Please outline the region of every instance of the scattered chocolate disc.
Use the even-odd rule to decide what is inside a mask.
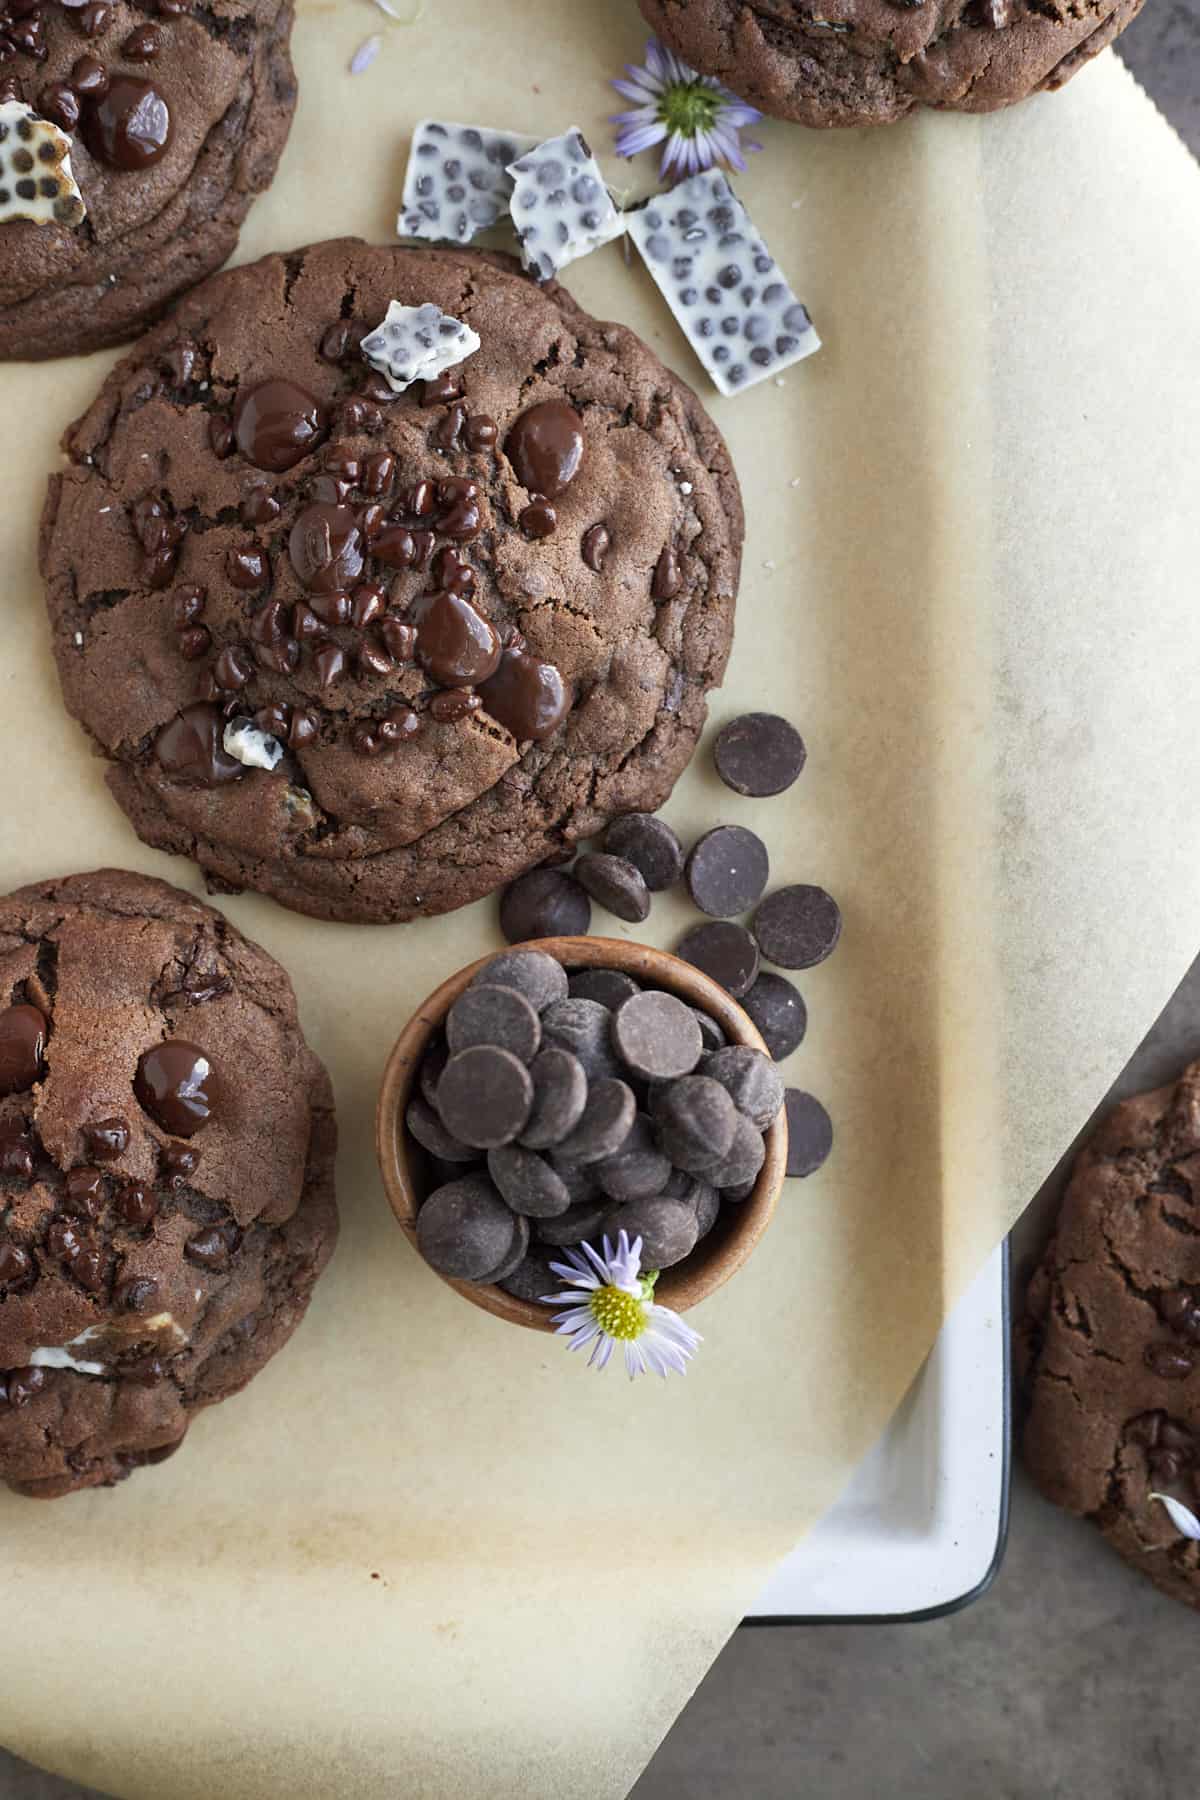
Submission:
[[[616,1049],[627,1066],[643,1078],[665,1080],[688,1074],[696,1067],[702,1053],[701,1033],[692,1009],[674,995],[658,990],[641,992],[623,1003],[612,1016],[612,1039]]]
[[[730,1095],[738,1109],[760,1133],[768,1129],[784,1104],[784,1082],[771,1060],[762,1053],[748,1046],[732,1045],[706,1056],[701,1065],[701,1073],[719,1082]]]
[[[757,942],[745,927],[728,920],[715,920],[692,928],[677,945],[676,954],[714,980],[734,998],[739,998],[749,990],[758,976],[760,959]]]
[[[471,1174],[436,1190],[424,1203],[418,1215],[416,1229],[419,1248],[426,1261],[443,1275],[459,1280],[483,1280],[504,1264],[511,1251],[516,1227],[515,1217],[483,1174]]]
[[[604,1233],[614,1239],[620,1230],[626,1231],[631,1242],[641,1237],[641,1269],[646,1272],[669,1268],[683,1260],[695,1246],[699,1233],[697,1213],[685,1201],[660,1197],[635,1201],[610,1213],[604,1224]]]
[[[522,994],[539,1014],[556,1000],[566,997],[568,990],[567,973],[556,959],[542,951],[514,949],[497,955],[478,971],[469,985],[471,989],[484,985],[512,988]]]
[[[488,1171],[495,1186],[508,1205],[517,1213],[536,1218],[553,1217],[565,1212],[571,1203],[569,1191],[561,1178],[544,1158],[535,1151],[508,1144],[488,1152]]]
[[[533,1084],[533,1104],[520,1140],[524,1147],[532,1150],[547,1149],[561,1142],[580,1120],[587,1099],[588,1083],[583,1066],[572,1053],[553,1044],[539,1052],[529,1066]]]
[[[651,1108],[663,1147],[677,1168],[703,1175],[726,1156],[732,1145],[739,1115],[730,1095],[719,1083],[704,1075],[691,1075],[662,1087],[652,1098]]]
[[[706,1173],[706,1179],[723,1192],[729,1189],[739,1189],[754,1182],[765,1159],[765,1144],[762,1134],[743,1113],[739,1113],[736,1121],[733,1140],[725,1157],[712,1169]]]
[[[533,1098],[533,1084],[527,1067],[511,1052],[487,1045],[475,1045],[450,1058],[438,1084],[437,1103],[443,1124],[459,1141],[485,1150],[511,1142],[521,1134],[529,1117]]]
[[[765,845],[755,833],[738,826],[720,826],[705,834],[691,850],[686,865],[686,880],[691,897],[699,909],[714,918],[728,918],[746,911],[760,899],[769,878],[769,858]]]
[[[574,1203],[563,1213],[553,1218],[536,1220],[534,1226],[534,1235],[540,1242],[562,1247],[573,1246],[587,1240],[598,1245],[598,1234],[605,1219],[611,1210],[611,1202],[604,1194]]]
[[[530,1249],[515,1270],[498,1284],[508,1293],[519,1299],[535,1302],[564,1290],[564,1280],[550,1269],[550,1256],[540,1249]]]
[[[641,991],[639,983],[623,972],[605,968],[587,968],[578,971],[570,977],[569,992],[571,997],[592,1000],[612,1011],[633,995]]]
[[[612,854],[590,853],[581,856],[574,865],[573,875],[595,901],[615,916],[629,923],[640,923],[648,917],[651,903],[649,891],[642,875],[632,862]]]
[[[511,1249],[500,1265],[480,1278],[484,1284],[495,1285],[508,1278],[520,1267],[528,1251],[531,1233],[528,1217],[518,1214],[513,1214],[514,1231]]]
[[[787,720],[775,714],[754,712],[732,720],[718,734],[714,750],[714,760],[719,777],[733,791],[748,797],[769,797],[783,792],[795,782],[805,766],[806,750],[801,736]]]
[[[538,1014],[528,999],[514,988],[481,985],[468,987],[451,1007],[446,1020],[446,1036],[451,1056],[478,1044],[489,1044],[509,1051],[525,1063],[530,1062],[540,1048],[541,1028]]]
[[[786,1092],[785,1100],[788,1131],[788,1148],[786,1174],[790,1177],[806,1177],[820,1167],[829,1155],[833,1140],[832,1122],[823,1105],[811,1094],[790,1087]]]
[[[752,928],[764,958],[781,967],[795,969],[809,968],[820,964],[832,953],[840,937],[842,925],[840,910],[830,895],[820,887],[806,884],[795,884],[778,889],[761,903],[752,922]]]
[[[591,905],[585,890],[568,875],[557,869],[540,867],[523,874],[505,890],[500,900],[500,927],[510,944],[548,937],[583,935],[590,929]]]
[[[604,836],[604,848],[609,854],[623,858],[633,864],[641,874],[647,888],[652,892],[662,891],[677,883],[683,874],[684,856],[679,837],[665,821],[650,813],[631,813],[613,820]]]
[[[446,1129],[437,1111],[421,1096],[414,1095],[405,1111],[405,1123],[409,1132],[430,1154],[446,1164],[469,1163],[478,1160],[478,1151],[474,1147],[464,1144]]]
[[[646,1114],[638,1114],[628,1136],[617,1152],[593,1166],[598,1187],[614,1201],[626,1202],[655,1196],[663,1190],[672,1172],[671,1160],[660,1147],[653,1122]]]
[[[626,1140],[633,1126],[637,1110],[634,1094],[626,1082],[610,1078],[603,1078],[591,1084],[584,1111],[577,1126],[558,1147],[557,1153],[564,1161],[590,1164],[615,1154]]]
[[[543,1042],[547,1047],[554,1045],[569,1051],[580,1061],[589,1080],[620,1074],[620,1067],[613,1049],[611,1037],[611,1015],[607,1007],[596,1001],[569,997],[548,1007],[542,1018]]]
[[[800,993],[789,980],[772,972],[763,971],[740,1002],[763,1038],[773,1059],[781,1061],[792,1053],[804,1039],[807,1025],[807,1011]]]

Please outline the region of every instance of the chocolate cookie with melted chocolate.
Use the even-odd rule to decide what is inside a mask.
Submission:
[[[300,911],[334,919],[384,921],[446,911],[501,886],[624,814],[659,808],[692,754],[730,649],[743,529],[739,489],[720,435],[693,395],[629,330],[590,319],[560,286],[537,287],[506,257],[336,241],[221,274],[201,286],[112,373],[92,409],[67,433],[68,467],[51,479],[40,551],[64,700],[111,763],[110,786],[145,842],[194,857],[218,888],[255,888]],[[477,333],[481,348],[458,365],[397,395],[359,348],[392,303],[433,306]],[[282,313],[269,302],[285,281],[292,300]]]
[[[788,0],[639,0],[642,12],[661,39],[697,69],[724,81],[742,98],[772,114],[818,127],[887,124],[921,106],[981,113],[1008,106],[1033,93],[1057,89],[1118,36],[1140,11],[1143,0],[1091,0],[1083,7],[1066,0],[827,0],[817,8]]]
[[[298,93],[289,53],[293,0],[226,0],[216,9],[160,0],[156,10],[127,0],[0,0],[0,172],[5,128],[45,120],[66,141],[74,184],[55,209],[26,204],[0,178],[0,359],[35,359],[82,352],[128,339],[161,314],[171,299],[228,259],[253,197],[269,185],[287,136]]]
[[[0,1479],[20,1493],[47,1498],[114,1482],[180,1447],[195,1411],[238,1392],[282,1346],[299,1323],[338,1234],[333,1175],[336,1132],[330,1083],[302,1035],[285,971],[211,909],[161,882],[113,870],[42,883],[0,899]]]

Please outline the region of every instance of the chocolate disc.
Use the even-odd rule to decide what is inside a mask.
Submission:
[[[612,1042],[611,1031],[612,1013],[596,1000],[569,998],[552,1004],[542,1016],[544,1042],[548,1046],[555,1045],[568,1051],[579,1060],[589,1081],[622,1073]]]
[[[492,1045],[510,1051],[524,1063],[530,1062],[540,1047],[541,1029],[538,1014],[527,998],[515,989],[487,984],[467,987],[450,1009],[446,1021],[446,1034],[451,1056],[478,1044]]]
[[[633,1092],[625,1082],[610,1078],[603,1078],[591,1084],[586,1105],[577,1126],[557,1148],[558,1155],[567,1161],[590,1164],[615,1154],[625,1142],[633,1126],[637,1109]]]
[[[629,923],[642,923],[650,913],[650,895],[642,875],[632,862],[609,854],[591,853],[580,857],[574,865],[573,874],[594,900],[615,916]]]
[[[405,1113],[406,1128],[421,1146],[441,1162],[451,1164],[469,1163],[479,1160],[479,1151],[455,1138],[446,1128],[436,1110],[426,1102],[423,1096],[415,1095],[410,1101]]]
[[[777,890],[766,898],[759,907],[752,922],[752,928],[763,956],[780,967],[799,969],[816,966],[830,955],[839,941],[842,925],[839,908],[830,895],[820,887],[804,884],[795,884]]]
[[[648,889],[652,892],[665,890],[679,881],[683,873],[684,857],[679,838],[665,821],[653,814],[633,813],[614,819],[605,834],[604,847],[609,854],[621,857],[630,862],[639,870]]]
[[[702,1054],[702,1036],[692,1009],[674,995],[656,990],[641,993],[624,1002],[612,1016],[613,1043],[624,1062],[638,1075],[646,1079],[665,1080],[688,1074],[695,1068]]]
[[[538,1219],[534,1225],[534,1236],[543,1243],[558,1247],[574,1246],[586,1240],[598,1247],[601,1228],[613,1205],[606,1195],[599,1194],[592,1198],[575,1202],[563,1213],[553,1218]]]
[[[485,1175],[475,1173],[437,1189],[423,1203],[416,1223],[417,1244],[425,1260],[440,1273],[453,1279],[482,1281],[489,1279],[511,1253],[516,1227],[515,1218]]]
[[[804,1001],[795,986],[784,977],[765,970],[758,977],[740,1003],[760,1032],[772,1057],[779,1062],[793,1052],[803,1040],[807,1025],[807,1013]]]
[[[706,1076],[691,1075],[660,1087],[651,1095],[650,1106],[663,1148],[677,1167],[702,1176],[726,1156],[732,1145],[739,1115],[730,1095],[719,1083]]]
[[[749,1046],[731,1045],[706,1056],[701,1065],[701,1072],[724,1086],[740,1112],[761,1132],[771,1125],[784,1103],[784,1083],[773,1062],[761,1052]]]
[[[491,959],[471,980],[470,988],[485,985],[511,988],[522,994],[539,1014],[556,1000],[567,997],[568,977],[561,964],[545,952],[519,949],[505,952]]]
[[[641,991],[640,985],[631,977],[623,972],[605,968],[587,968],[576,971],[570,978],[569,993],[572,998],[592,1000],[612,1011],[633,995]]]
[[[801,1090],[787,1089],[785,1098],[788,1138],[786,1173],[790,1177],[807,1177],[822,1165],[832,1149],[833,1127],[827,1111],[815,1097]]]
[[[719,732],[714,749],[714,761],[721,780],[734,791],[745,796],[768,797],[782,793],[794,783],[805,766],[806,750],[801,736],[786,719],[774,714],[754,712],[732,720]]]
[[[555,1217],[565,1212],[571,1203],[569,1191],[562,1179],[545,1159],[535,1151],[514,1145],[507,1145],[488,1151],[488,1171],[497,1189],[509,1206],[518,1214],[538,1218]]]
[[[716,918],[728,918],[748,910],[762,895],[769,877],[769,857],[765,846],[755,833],[739,826],[720,826],[704,835],[692,849],[686,865],[687,885],[693,900],[702,912]]]
[[[547,1149],[559,1144],[579,1121],[587,1101],[588,1083],[583,1066],[575,1056],[563,1048],[552,1045],[539,1052],[530,1065],[530,1073],[533,1083],[533,1104],[520,1140],[523,1146],[532,1149]]]
[[[583,888],[563,871],[542,867],[521,876],[506,889],[500,901],[500,927],[510,944],[547,937],[583,935],[588,932],[591,920],[591,904]]]
[[[732,921],[718,920],[693,927],[677,945],[676,954],[708,975],[734,997],[739,998],[749,990],[757,978],[760,961],[758,946],[749,931]]]
[[[509,1051],[486,1045],[475,1045],[449,1058],[437,1088],[438,1109],[444,1126],[463,1143],[487,1150],[515,1140],[524,1128],[532,1106],[533,1084],[526,1066]]]
[[[613,1239],[621,1229],[626,1231],[631,1243],[637,1238],[641,1239],[641,1269],[646,1272],[669,1268],[682,1261],[693,1249],[699,1235],[699,1224],[696,1211],[683,1200],[655,1197],[635,1201],[610,1213],[604,1223],[604,1234]]]
[[[638,1114],[627,1138],[616,1152],[593,1166],[598,1187],[617,1203],[656,1196],[663,1190],[672,1173],[671,1160],[660,1147],[653,1122],[646,1114]]]

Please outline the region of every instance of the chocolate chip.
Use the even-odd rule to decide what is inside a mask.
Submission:
[[[805,1004],[798,990],[785,978],[771,972],[762,972],[740,1002],[762,1036],[772,1057],[779,1062],[793,1052],[803,1040],[807,1025],[807,1014]]]
[[[158,1212],[158,1201],[152,1190],[140,1183],[130,1182],[122,1186],[116,1197],[116,1209],[123,1220],[133,1228],[143,1229],[152,1222]]]
[[[563,1279],[552,1271],[549,1256],[541,1251],[533,1250],[528,1252],[514,1272],[499,1283],[506,1292],[517,1298],[534,1302],[563,1290]]]
[[[95,1294],[101,1292],[106,1284],[109,1265],[104,1253],[97,1247],[86,1244],[68,1259],[67,1267],[70,1275],[85,1291]]]
[[[763,956],[783,968],[810,968],[822,962],[832,953],[840,938],[842,923],[839,908],[830,895],[820,887],[796,883],[777,890],[766,898],[759,907],[752,922],[752,928]]]
[[[449,1010],[446,1023],[447,1040],[452,1055],[478,1044],[490,1044],[510,1051],[525,1063],[530,1062],[540,1046],[541,1029],[537,1012],[526,997],[515,989],[487,984],[469,986]]]
[[[640,985],[630,976],[618,970],[603,968],[586,968],[575,972],[569,979],[569,993],[572,998],[592,1000],[612,1011],[641,990]]]
[[[34,1278],[36,1273],[33,1259],[26,1250],[12,1243],[1,1243],[0,1248],[0,1289],[11,1293],[28,1286]]]
[[[415,1140],[431,1154],[447,1164],[476,1162],[479,1156],[478,1149],[463,1143],[447,1130],[434,1106],[430,1105],[423,1096],[412,1096],[405,1113],[406,1128]]]
[[[597,523],[589,528],[583,535],[581,546],[582,559],[588,568],[594,572],[602,572],[607,554],[611,545],[611,535],[607,527],[602,523]]]
[[[549,937],[583,935],[588,932],[591,920],[591,905],[585,890],[569,876],[556,869],[535,868],[509,885],[500,900],[500,927],[507,940],[514,943]]]
[[[26,1091],[42,1077],[48,1021],[38,1008],[27,1004],[16,1004],[0,1011],[0,1097]]]
[[[699,1233],[698,1215],[685,1201],[661,1197],[655,1197],[635,1201],[610,1213],[604,1224],[604,1234],[613,1237],[623,1229],[632,1243],[635,1238],[642,1238],[641,1267],[643,1271],[663,1270],[681,1262],[695,1246]]]
[[[627,1139],[635,1121],[637,1110],[634,1093],[626,1083],[618,1079],[604,1077],[591,1082],[585,1106],[579,1121],[572,1131],[557,1147],[556,1155],[564,1161],[590,1165],[615,1154]]]
[[[525,536],[533,541],[539,541],[549,537],[556,531],[558,522],[556,510],[548,500],[537,498],[519,513],[518,523]]]
[[[740,1112],[761,1132],[766,1132],[784,1106],[785,1090],[783,1081],[773,1063],[762,1053],[749,1046],[734,1045],[725,1047],[705,1057],[701,1065],[701,1071],[725,1087]]]
[[[554,1046],[567,1050],[579,1060],[589,1081],[616,1075],[621,1071],[611,1038],[611,1015],[608,1008],[592,1000],[569,998],[551,1004],[542,1015],[543,1042],[547,1047]]]
[[[190,1236],[185,1243],[184,1252],[187,1259],[198,1266],[211,1271],[221,1271],[228,1267],[231,1258],[240,1244],[240,1234],[235,1226],[224,1224],[207,1228]]]
[[[744,1114],[739,1113],[731,1146],[725,1157],[706,1174],[706,1179],[723,1192],[744,1197],[750,1191],[765,1160],[765,1146],[762,1133]]]
[[[103,1177],[100,1170],[92,1167],[79,1167],[68,1172],[64,1179],[64,1191],[66,1203],[77,1215],[94,1219],[98,1216],[102,1208],[104,1189]]]
[[[645,1079],[666,1080],[689,1074],[696,1066],[702,1054],[702,1040],[699,1026],[690,1007],[671,993],[652,990],[637,994],[623,1003],[612,1016],[612,1038],[618,1053],[629,1068]]]
[[[167,1040],[142,1054],[134,1080],[134,1091],[141,1105],[162,1128],[173,1136],[189,1138],[205,1125],[212,1115],[215,1103],[213,1070],[205,1054],[194,1045],[182,1040]]]
[[[650,1106],[663,1148],[677,1167],[694,1174],[704,1175],[727,1155],[733,1143],[739,1114],[727,1090],[708,1076],[690,1075],[659,1088],[651,1095]]]
[[[790,1087],[785,1094],[788,1145],[786,1173],[790,1177],[807,1177],[822,1165],[831,1151],[833,1140],[832,1123],[826,1110],[813,1095]]]
[[[1172,1344],[1159,1343],[1147,1345],[1144,1351],[1144,1359],[1147,1366],[1155,1375],[1165,1380],[1182,1380],[1190,1376],[1194,1367],[1194,1357],[1188,1352]]]
[[[613,1204],[606,1196],[600,1195],[575,1202],[563,1213],[551,1219],[538,1220],[534,1227],[534,1234],[541,1242],[561,1247],[574,1246],[585,1240],[594,1242]]]
[[[806,748],[800,735],[786,719],[774,714],[754,712],[736,718],[723,727],[715,742],[714,759],[720,779],[734,791],[744,796],[769,797],[786,791],[797,779],[806,762]]]
[[[561,1143],[580,1121],[587,1099],[588,1083],[583,1066],[573,1054],[557,1046],[551,1046],[539,1052],[530,1065],[534,1091],[532,1107],[520,1140],[523,1146],[530,1149],[546,1149]]]
[[[450,1058],[437,1087],[438,1110],[447,1129],[462,1142],[485,1150],[514,1141],[524,1130],[532,1106],[533,1084],[527,1068],[513,1053],[487,1045],[475,1045]]]
[[[677,955],[709,976],[736,999],[748,992],[758,976],[760,958],[757,943],[744,927],[730,921],[718,920],[695,927],[685,935],[676,948]]]
[[[505,952],[489,960],[472,978],[469,988],[485,985],[511,988],[523,995],[538,1014],[554,1002],[567,996],[568,980],[566,972],[557,960],[543,951],[517,949]]]
[[[149,23],[135,29],[126,37],[121,46],[122,54],[128,59],[134,61],[151,61],[157,59],[162,47],[162,32],[154,23]]]
[[[683,874],[684,857],[679,838],[666,822],[650,813],[631,813],[614,819],[605,833],[604,847],[609,854],[623,858],[634,865],[640,872],[647,888],[653,893],[673,886]]]
[[[7,1371],[3,1378],[7,1393],[8,1403],[15,1408],[20,1408],[28,1404],[44,1387],[46,1379],[44,1369],[34,1366],[24,1366]]]
[[[168,1144],[161,1147],[160,1154],[160,1164],[164,1177],[170,1186],[177,1187],[193,1175],[200,1162],[200,1153],[197,1149],[180,1144]]]
[[[607,853],[589,853],[580,857],[574,865],[573,876],[597,902],[617,917],[630,923],[640,923],[646,919],[650,910],[650,895],[642,875],[632,862]]]
[[[114,1290],[113,1301],[116,1310],[142,1313],[150,1310],[159,1296],[159,1283],[152,1278],[144,1277],[133,1277],[120,1282]]]
[[[0,1127],[0,1177],[28,1180],[33,1176],[35,1162],[35,1145],[33,1137],[20,1121],[10,1121]]]
[[[88,1153],[95,1161],[108,1162],[117,1160],[127,1150],[130,1139],[130,1129],[127,1121],[118,1115],[100,1120],[85,1126],[81,1134]]]
[[[418,1215],[416,1229],[419,1249],[427,1262],[436,1270],[452,1279],[482,1281],[490,1277],[511,1253],[516,1226],[515,1217],[485,1175],[473,1173],[438,1189],[426,1199]]]
[[[562,1179],[545,1159],[532,1149],[509,1145],[488,1152],[488,1171],[496,1187],[509,1206],[517,1213],[537,1218],[555,1217],[565,1212],[571,1203],[569,1191]]]
[[[638,1114],[626,1139],[615,1153],[594,1165],[595,1178],[600,1189],[617,1203],[652,1197],[662,1192],[672,1172],[671,1160],[660,1147],[653,1122],[646,1114]]]
[[[761,897],[769,877],[769,859],[765,846],[755,833],[739,826],[720,826],[705,834],[693,848],[687,860],[686,876],[689,893],[700,910],[715,918],[728,918],[745,911]]]
[[[1190,1290],[1181,1288],[1161,1294],[1158,1304],[1159,1312],[1165,1323],[1192,1342],[1200,1343],[1200,1298]]]
[[[673,598],[680,588],[681,576],[677,555],[673,545],[668,544],[663,549],[656,565],[651,584],[651,594],[654,599],[661,601]]]

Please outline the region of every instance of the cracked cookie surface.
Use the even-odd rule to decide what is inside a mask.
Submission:
[[[595,832],[610,815],[661,806],[690,757],[730,652],[743,526],[739,490],[722,438],[692,393],[626,328],[593,320],[559,286],[535,287],[508,258],[465,252],[372,247],[347,239],[264,260],[205,282],[113,372],[92,408],[66,435],[70,466],[50,481],[40,552],[64,700],[111,763],[109,786],[147,843],[195,858],[216,886],[259,889],[302,913],[379,922],[454,909]],[[358,350],[393,301],[434,305],[478,332],[483,348],[449,374],[395,396]],[[224,753],[224,729],[236,719],[269,736],[274,767],[247,767]]]
[[[1079,68],[1115,39],[1140,11],[1143,0],[810,0],[639,0],[643,14],[662,40],[702,72],[719,77],[741,97],[772,114],[819,128],[891,123],[919,106],[986,113],[1011,104],[1035,92],[1060,88]]]
[[[17,99],[70,134],[72,165],[87,211],[79,225],[43,224],[17,219],[0,224],[0,359],[50,358],[123,342],[155,319],[175,296],[219,267],[236,246],[239,228],[256,194],[269,186],[288,134],[298,92],[288,49],[293,19],[292,0],[188,0],[149,9],[130,0],[92,0],[83,6],[48,0],[0,0],[0,99]]]
[[[1022,1443],[1024,1459],[1046,1497],[1074,1513],[1092,1519],[1115,1549],[1173,1597],[1200,1606],[1200,1545],[1182,1537],[1152,1492],[1165,1492],[1200,1513],[1200,1063],[1195,1063],[1172,1085],[1126,1100],[1106,1118],[1076,1160],[1053,1238],[1029,1286],[1026,1314],[1017,1333],[1018,1361],[1029,1408]]]
[[[49,1498],[118,1480],[180,1447],[194,1411],[237,1393],[285,1343],[300,1321],[336,1240],[334,1103],[328,1077],[302,1036],[290,981],[277,963],[210,908],[161,882],[116,870],[27,886],[0,901],[0,1479],[22,1494]]]

